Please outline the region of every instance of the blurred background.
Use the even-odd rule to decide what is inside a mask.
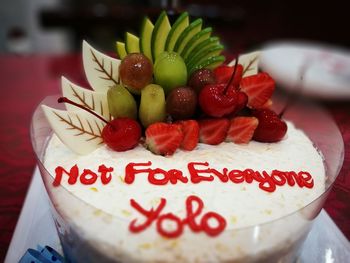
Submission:
[[[0,0],[0,52],[29,53],[61,53],[79,51],[82,39],[86,39],[101,49],[113,51],[115,40],[122,39],[124,30],[138,33],[140,22],[145,14],[149,16],[154,20],[162,9],[167,9],[169,13],[174,15],[186,9],[194,17],[203,17],[208,25],[214,26],[217,35],[221,36],[229,51],[237,49],[251,49],[263,43],[277,39],[298,39],[319,41],[343,47],[350,47],[350,41],[348,13],[345,1],[336,0],[332,1],[304,1],[288,0],[284,1],[276,0],[261,1],[257,0],[244,1],[236,0],[232,1],[218,0],[191,1],[169,0],[149,0],[145,1],[137,0],[102,0],[98,1],[92,0]]]

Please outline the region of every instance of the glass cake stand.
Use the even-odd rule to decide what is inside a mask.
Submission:
[[[305,240],[314,220],[319,213],[342,166],[344,155],[344,146],[342,137],[336,125],[330,116],[316,105],[312,104],[308,101],[299,101],[286,112],[285,118],[293,122],[297,128],[301,129],[306,133],[323,156],[326,170],[326,191],[315,200],[297,211],[278,219],[262,224],[241,228],[227,230],[216,238],[224,240],[229,248],[249,248],[248,251],[232,258],[218,255],[216,262],[295,262],[299,255],[301,246]],[[53,177],[45,168],[42,162],[48,140],[53,133],[39,105],[34,113],[31,126],[31,137],[34,150],[37,156],[38,166],[50,199],[52,213],[65,256],[68,262],[149,262],[135,256],[119,250],[118,245],[112,237],[118,235],[118,229],[128,229],[129,222],[98,210],[98,216],[94,216],[97,209],[81,200],[62,187],[52,187]],[[201,244],[210,243],[214,239],[204,235],[192,234],[191,238],[198,246],[198,251],[201,251]],[[56,108],[63,108],[56,102],[58,95],[45,98],[41,103]],[[280,108],[285,102],[285,98],[279,97],[273,100],[276,108]],[[75,211],[64,208],[66,203],[71,207],[75,207],[84,212],[79,214],[79,221],[75,215]],[[169,262],[160,257],[156,262]],[[181,262],[186,261],[186,255],[183,255]],[[211,252],[202,249],[206,255]],[[171,241],[164,239],[164,243]]]

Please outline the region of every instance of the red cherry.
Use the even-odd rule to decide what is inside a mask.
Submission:
[[[273,111],[269,109],[257,109],[252,111],[252,115],[258,119],[259,123],[254,133],[253,139],[257,141],[264,142],[277,142],[281,140],[285,135],[287,131],[287,124]]]
[[[102,133],[102,137],[105,143],[112,149],[116,151],[124,151],[132,149],[137,146],[141,136],[141,128],[138,122],[132,119],[128,118],[118,118],[113,120],[103,128]]]
[[[199,103],[203,111],[210,116],[215,117],[222,117],[226,115],[231,114],[234,110],[236,106],[237,102],[237,93],[235,83],[236,78],[238,70],[238,57],[237,55],[235,65],[231,76],[227,83],[219,84],[206,85],[201,91],[199,97]]]
[[[203,88],[200,93],[199,98],[199,104],[203,111],[208,115],[214,117],[222,117],[229,114],[233,112],[236,106],[237,100],[237,92],[230,86],[227,90],[226,84],[211,84],[213,85],[208,85]]]
[[[140,139],[141,135],[141,128],[138,122],[132,119],[126,118],[118,118],[113,120],[109,122],[99,115],[93,111],[89,109],[84,106],[72,101],[65,97],[60,97],[58,100],[59,103],[68,103],[75,106],[80,108],[88,112],[98,118],[102,121],[106,123],[102,131],[101,135],[105,143],[112,149],[116,151],[125,151],[134,148],[138,143]]]
[[[231,83],[236,89],[239,87],[240,82],[242,78],[243,72],[243,66],[240,64],[237,65],[232,67],[227,65],[222,65],[216,68],[214,71],[215,78],[217,83],[220,84],[227,84],[230,80],[232,76],[234,71],[236,70],[235,75]]]

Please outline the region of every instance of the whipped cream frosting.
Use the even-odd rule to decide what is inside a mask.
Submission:
[[[127,152],[115,152],[104,146],[85,156],[76,155],[65,146],[55,135],[49,141],[44,158],[44,167],[54,176],[56,167],[61,166],[68,170],[76,164],[82,170],[86,168],[96,172],[101,164],[114,168],[111,182],[105,186],[98,180],[94,185],[83,185],[79,183],[72,185],[67,184],[68,175],[63,177],[61,184],[68,191],[91,206],[87,209],[68,199],[59,186],[53,193],[54,206],[66,217],[70,217],[86,236],[97,239],[100,247],[104,241],[109,246],[108,251],[126,262],[148,262],[160,257],[160,253],[165,261],[201,262],[232,259],[249,254],[249,248],[244,248],[244,239],[232,241],[235,230],[268,222],[292,213],[314,200],[325,191],[325,170],[322,157],[305,134],[288,122],[288,132],[286,137],[278,143],[261,143],[252,141],[244,146],[225,142],[215,146],[199,144],[194,151],[188,152],[179,150],[172,156],[166,157],[155,155],[141,146]],[[160,168],[165,170],[176,169],[183,171],[184,176],[188,175],[188,162],[208,162],[210,167],[221,171],[225,168],[243,170],[249,168],[260,172],[265,171],[269,173],[274,170],[287,171],[308,171],[315,182],[313,188],[285,185],[277,187],[274,192],[267,192],[258,187],[258,182],[236,184],[231,182],[225,183],[219,180],[194,184],[190,182],[185,184],[180,182],[176,184],[156,185],[150,184],[145,174],[137,174],[132,184],[125,184],[125,168],[130,162],[143,163],[152,161],[151,168]],[[182,218],[186,215],[185,199],[191,195],[196,195],[204,201],[204,212],[213,211],[223,216],[227,222],[225,233],[213,238],[200,234],[193,233],[186,227],[183,235],[179,239],[166,241],[156,233],[154,225],[140,234],[136,234],[128,232],[128,224],[135,219],[143,221],[144,217],[130,205],[130,199],[134,199],[143,207],[148,210],[158,205],[161,198],[166,198],[167,202],[163,212],[170,212]],[[95,218],[101,217],[101,213],[105,216],[101,222],[119,222],[114,234],[95,224],[91,224]],[[260,244],[261,250],[279,246],[277,237],[275,241],[269,240]],[[280,234],[280,238],[288,238],[288,230],[284,229],[284,234]],[[170,223],[164,225],[170,229],[174,226]],[[205,252],[209,245],[213,253]],[[279,228],[272,230],[279,233]],[[231,247],[226,247],[229,242]]]

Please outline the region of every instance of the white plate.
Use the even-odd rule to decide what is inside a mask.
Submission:
[[[350,51],[325,45],[300,42],[276,42],[267,45],[263,48],[261,58],[259,64],[260,69],[269,73],[275,80],[278,86],[291,90],[297,89],[300,82],[300,75],[302,66],[306,68],[303,78],[303,82],[302,93],[309,96],[325,99],[342,99],[340,100],[350,99]]]

